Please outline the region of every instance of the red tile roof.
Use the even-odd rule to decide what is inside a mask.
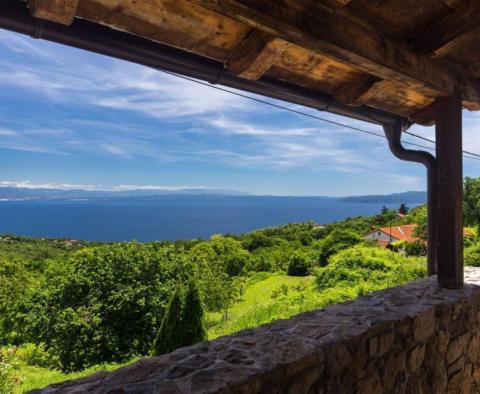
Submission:
[[[396,240],[404,240],[408,242],[413,242],[419,239],[413,235],[416,224],[410,224],[406,225],[385,227],[377,229],[390,236]]]
[[[405,225],[386,227],[375,229],[375,231],[380,231],[391,237],[393,242],[403,240],[407,242],[414,242],[420,240],[420,238],[414,236],[414,232],[417,225],[415,224],[409,224]],[[475,235],[472,232],[464,228],[464,237],[471,237]],[[378,240],[376,241],[382,245],[380,246],[386,247],[389,242],[385,241]]]

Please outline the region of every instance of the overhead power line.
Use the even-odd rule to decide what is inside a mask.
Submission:
[[[419,139],[435,144],[436,142],[433,140],[408,131],[404,131],[404,133]],[[471,155],[480,158],[480,154],[475,153],[464,150],[462,152],[465,154]]]
[[[319,116],[284,106],[261,99],[237,92],[205,82],[169,71],[161,70],[162,72],[188,81],[214,89],[234,95],[279,109],[307,117],[338,126],[350,129],[362,133],[381,138],[386,140],[386,136],[383,134],[368,130],[363,129],[355,126],[348,125]],[[403,141],[403,144],[429,150],[435,151],[435,148],[408,141]],[[427,142],[435,144],[435,141],[408,131],[404,131],[404,133]],[[480,160],[480,154],[467,151],[461,151],[468,156],[462,156],[465,158],[476,160]]]

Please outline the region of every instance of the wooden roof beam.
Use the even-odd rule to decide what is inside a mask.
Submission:
[[[465,44],[480,33],[480,0],[471,0],[463,4],[450,14],[416,36],[413,41],[413,46],[414,50],[431,58],[439,58],[453,52]]]
[[[255,80],[260,79],[263,75],[280,56],[290,44],[284,40],[276,38],[260,30],[254,29],[237,47],[231,55],[226,59],[225,64],[227,69],[238,76],[248,79]]]
[[[367,73],[379,78],[402,83],[423,93],[435,96],[444,96],[452,94],[456,90],[461,90],[465,100],[480,101],[480,83],[459,73],[447,66],[434,62],[395,42],[379,32],[367,28],[349,19],[336,14],[323,6],[317,7],[315,2],[306,6],[303,12],[288,6],[284,0],[189,0],[190,2],[226,16],[233,18],[289,42],[317,52],[341,62],[349,64]]]
[[[420,125],[427,126],[431,126],[435,124],[436,114],[436,105],[434,101],[433,103],[426,107],[419,110],[410,116],[410,119],[414,122]]]
[[[339,7],[343,7],[347,5],[352,1],[350,0],[321,0],[319,1],[328,7],[334,8]]]
[[[58,23],[65,25],[70,25],[73,21],[79,4],[79,0],[28,0],[28,7],[30,8],[31,14],[35,17]]]
[[[341,87],[334,93],[334,97],[344,105],[359,106],[364,104],[382,88],[382,80],[374,76],[367,74],[365,74],[355,81],[347,84]]]

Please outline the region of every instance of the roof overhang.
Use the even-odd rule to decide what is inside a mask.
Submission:
[[[388,123],[400,122],[406,127],[412,124],[407,118],[367,106],[350,106],[342,104],[331,95],[266,76],[256,80],[242,78],[228,71],[221,62],[168,46],[154,41],[81,19],[75,19],[71,25],[67,26],[33,17],[22,0],[1,0],[0,5],[0,28],[27,35],[34,38],[47,40],[150,67],[158,70],[171,72],[200,80],[281,100],[323,111],[381,125]]]

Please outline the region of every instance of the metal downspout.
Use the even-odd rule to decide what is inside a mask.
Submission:
[[[428,193],[427,204],[428,225],[427,246],[428,276],[436,274],[436,249],[437,238],[436,231],[436,215],[435,211],[436,187],[436,158],[431,154],[425,151],[405,149],[401,143],[401,139],[403,128],[401,122],[396,122],[383,125],[385,135],[388,141],[389,147],[394,156],[401,160],[420,163],[426,167],[427,171],[427,195]]]

